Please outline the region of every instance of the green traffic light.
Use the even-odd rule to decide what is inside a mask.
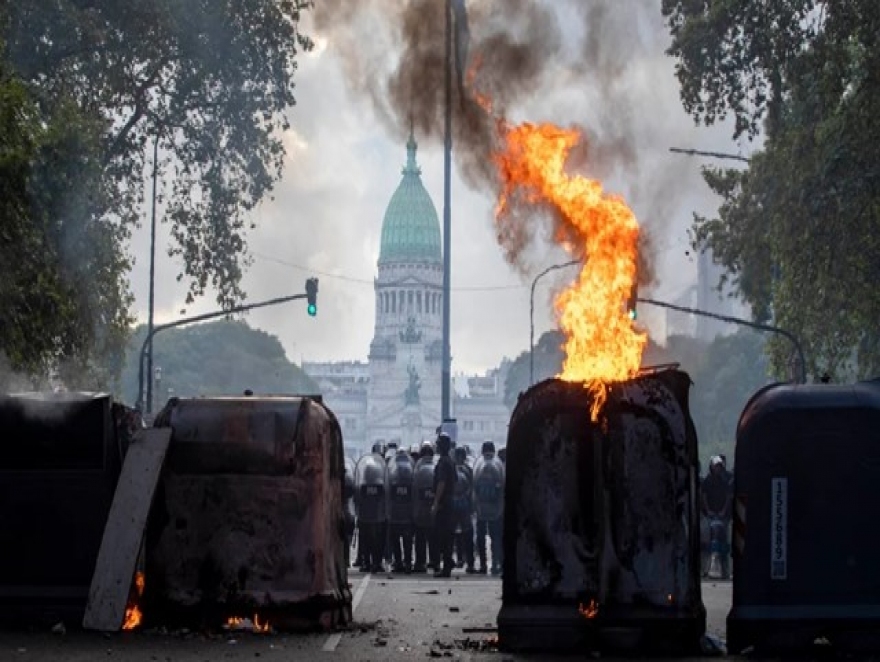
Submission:
[[[316,316],[317,310],[317,308],[315,304],[308,304],[307,309],[308,315],[312,316]]]
[[[637,318],[637,312],[635,309],[631,309],[627,312],[631,320],[636,320]]]

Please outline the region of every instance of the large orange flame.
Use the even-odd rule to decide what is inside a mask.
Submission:
[[[583,139],[579,131],[546,124],[509,125],[501,120],[499,126],[502,148],[493,155],[501,180],[502,188],[496,210],[497,223],[504,224],[510,215],[513,198],[549,209],[560,222],[556,239],[569,253],[583,257],[583,266],[576,281],[555,298],[555,307],[561,328],[566,337],[562,380],[583,382],[595,394],[591,416],[596,420],[604,402],[608,383],[628,379],[638,371],[647,336],[636,329],[625,305],[633,291],[637,274],[637,252],[639,226],[634,214],[621,197],[605,193],[600,182],[578,175],[569,175],[565,169],[569,153]]]

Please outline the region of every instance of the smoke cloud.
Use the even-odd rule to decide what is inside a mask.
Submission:
[[[667,38],[656,1],[562,0],[550,3],[539,0],[473,0],[467,2],[469,30],[469,83],[462,92],[453,80],[453,154],[459,171],[470,187],[497,191],[496,175],[490,156],[497,136],[496,120],[478,105],[474,92],[492,99],[493,115],[539,122],[546,118],[530,114],[537,106],[554,111],[552,120],[580,129],[585,139],[570,159],[569,169],[587,176],[622,183],[629,201],[637,212],[649,210],[650,218],[639,217],[643,228],[639,275],[643,286],[653,278],[650,239],[668,223],[679,199],[674,174],[667,168],[655,167],[639,158],[643,148],[669,136],[657,134],[655,122],[645,121],[653,81],[643,79],[646,62],[664,49],[657,41]],[[317,34],[340,59],[351,91],[369,100],[386,132],[403,141],[412,125],[420,141],[443,142],[444,131],[445,85],[445,3],[441,0],[316,0],[313,17]],[[500,232],[499,240],[510,263],[524,271],[528,269],[521,257],[537,233],[533,210],[519,209]],[[589,107],[588,117],[572,117],[566,110]],[[554,235],[560,226],[553,222]]]

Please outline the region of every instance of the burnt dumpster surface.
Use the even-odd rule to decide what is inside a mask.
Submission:
[[[88,393],[26,393],[0,397],[0,571],[0,616],[2,620],[28,623],[82,618],[106,520],[120,472],[123,450],[113,423],[114,405],[109,395]]]
[[[165,469],[148,528],[144,615],[148,621],[215,624],[232,616],[251,616],[257,613],[276,628],[327,627],[350,620],[351,595],[347,585],[345,558],[345,522],[343,502],[344,460],[341,430],[333,413],[318,401],[305,397],[172,399],[157,419],[156,426],[170,426],[173,431]]]
[[[589,648],[598,649],[672,648],[695,649],[705,628],[705,612],[700,595],[696,436],[687,405],[690,378],[682,371],[668,370],[610,386],[607,401],[597,424],[590,420],[591,395],[582,385],[548,379],[522,394],[511,418],[507,446],[504,535],[503,605],[498,618],[500,645],[507,649]]]
[[[823,637],[839,648],[880,650],[880,567],[877,562],[880,537],[875,515],[880,505],[880,445],[876,442],[880,423],[880,381],[846,385],[772,385],[756,393],[744,409],[737,429],[733,544],[734,558],[733,600],[727,623],[729,651],[738,652],[749,646],[768,649],[796,649],[811,645],[816,638]]]

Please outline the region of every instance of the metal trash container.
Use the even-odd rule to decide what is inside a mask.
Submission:
[[[507,446],[504,530],[503,604],[498,617],[499,641],[504,650],[697,651],[706,624],[700,589],[699,514],[697,495],[697,442],[688,407],[689,376],[677,370],[666,370],[610,385],[599,422],[590,421],[591,395],[582,384],[550,380],[538,384],[521,395],[511,418]]]
[[[351,593],[347,585],[343,438],[335,415],[315,397],[214,398],[172,399],[156,419],[155,425],[173,428],[166,464],[148,524],[143,612],[146,626],[151,623],[217,626],[233,618],[258,618],[276,629],[331,628],[351,620]]]
[[[728,651],[736,654],[751,646],[756,649],[794,651],[812,645],[817,638],[827,639],[837,650],[880,651],[880,566],[877,562],[880,534],[874,515],[880,505],[880,444],[876,443],[880,420],[880,381],[845,385],[771,385],[757,392],[745,406],[738,425],[735,458],[733,545],[733,602],[727,621]]]
[[[78,622],[82,620],[105,525],[121,469],[124,441],[114,427],[115,405],[107,394],[62,392],[58,393],[28,393],[0,396],[0,542],[0,620],[15,624],[53,624],[59,621]]]

